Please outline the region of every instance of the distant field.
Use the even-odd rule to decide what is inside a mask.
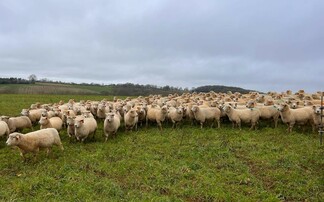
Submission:
[[[0,84],[0,95],[1,93],[10,94],[56,94],[60,95],[64,94],[68,95],[72,94],[83,95],[87,95],[91,94],[96,95],[102,94],[104,92],[106,94],[110,92],[111,88],[106,86],[88,85],[77,85],[67,84],[45,83],[39,83],[39,82],[35,84]]]
[[[154,124],[146,129],[141,127],[138,132],[124,132],[124,127],[120,128],[117,138],[104,143],[103,132],[103,124],[101,120],[95,141],[88,141],[83,144],[69,141],[65,130],[60,132],[65,149],[64,153],[54,148],[52,157],[46,157],[45,152],[41,152],[37,162],[30,161],[22,164],[18,151],[5,146],[5,138],[0,139],[0,187],[0,201],[283,201],[324,201],[324,147],[319,145],[319,139],[317,134],[312,134],[310,128],[303,133],[301,129],[296,128],[295,132],[287,135],[286,128],[282,123],[277,129],[271,128],[268,123],[262,123],[258,131],[249,131],[246,125],[242,131],[232,129],[230,123],[226,122],[221,124],[221,129],[209,128],[200,129],[197,125],[192,126],[185,122],[181,129],[171,129],[171,125],[165,124],[165,130],[161,133]],[[13,95],[1,94],[0,105],[0,115],[19,115],[21,110],[38,101],[42,103],[52,103],[73,98],[77,101],[81,99],[100,100],[104,98],[113,99],[107,96],[45,95]]]

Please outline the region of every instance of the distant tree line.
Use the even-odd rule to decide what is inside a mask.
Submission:
[[[143,85],[130,83],[120,84],[111,84],[107,85],[95,83],[83,83],[79,84],[71,82],[52,81],[46,78],[37,79],[36,75],[32,74],[27,79],[17,78],[0,78],[0,84],[35,84],[36,82],[43,83],[52,83],[76,85],[76,86],[81,85],[86,86],[84,85],[91,86],[100,86],[104,87],[99,94],[106,95],[115,95],[136,96],[141,95],[146,96],[152,94],[160,94],[164,96],[169,94],[173,94],[175,93],[180,94],[190,92],[190,93],[195,92],[210,92],[210,91],[227,93],[229,91],[233,92],[247,93],[251,91],[243,88],[226,86],[220,85],[209,85],[197,87],[190,90],[187,88],[175,87],[167,85],[165,86],[149,85],[151,84]]]
[[[32,81],[26,80],[27,79],[17,78],[12,77],[8,78],[0,78],[0,84],[32,84]]]
[[[150,84],[144,85],[128,83],[124,83],[126,84],[113,84],[109,85],[112,89],[112,94],[115,95],[127,95],[131,96],[142,95],[144,96],[152,94],[158,94],[165,95],[172,94],[176,93],[181,94],[185,91],[181,88],[168,86],[159,87],[155,85],[148,85]]]
[[[230,91],[234,93],[235,92],[237,92],[242,93],[242,94],[251,92],[253,90],[249,90],[237,87],[233,87],[220,85],[205,85],[207,86],[202,86],[192,89],[191,92],[210,92],[210,91],[226,93]]]

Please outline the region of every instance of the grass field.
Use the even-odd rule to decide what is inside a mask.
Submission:
[[[61,152],[58,148],[54,148],[52,156],[46,157],[45,152],[41,152],[36,162],[30,161],[22,163],[18,150],[6,147],[4,138],[0,140],[0,187],[0,201],[283,201],[324,201],[324,147],[319,145],[319,139],[317,134],[312,134],[309,129],[304,133],[298,127],[292,134],[286,134],[286,127],[282,124],[276,129],[269,127],[267,123],[262,123],[257,131],[249,131],[247,126],[241,131],[232,129],[230,123],[222,123],[221,129],[209,128],[200,129],[199,126],[192,126],[186,123],[180,129],[171,129],[171,125],[165,125],[165,130],[161,133],[154,124],[146,129],[141,127],[138,132],[124,132],[123,126],[115,139],[111,139],[105,143],[102,134],[103,123],[99,121],[99,128],[95,140],[82,144],[69,141],[65,131],[60,132],[65,151]],[[26,108],[32,103],[39,101],[43,103],[51,103],[72,98],[76,100],[86,99],[100,100],[107,97],[100,96],[20,95],[1,95],[0,104],[0,115],[18,115],[22,108]]]

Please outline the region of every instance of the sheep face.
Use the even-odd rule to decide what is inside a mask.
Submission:
[[[27,109],[22,109],[21,114],[23,116],[29,116],[29,110]]]
[[[295,102],[291,102],[290,106],[292,109],[296,109],[298,107],[299,103],[299,101]]]
[[[184,110],[185,109],[181,106],[179,106],[176,110],[178,114],[183,114]]]
[[[15,133],[17,132],[10,134],[7,141],[6,142],[7,145],[10,146],[14,146],[19,145],[19,143],[21,139],[21,134],[19,133]]]
[[[75,117],[67,116],[67,125],[72,126],[75,124],[75,119],[74,121]]]
[[[232,109],[232,106],[228,105],[227,105],[223,107],[224,112],[226,113],[230,113]]]
[[[194,113],[198,112],[199,108],[198,106],[193,106],[191,109],[192,112]]]
[[[106,116],[106,120],[109,122],[113,122],[115,114],[113,113],[107,113]]]
[[[168,111],[167,106],[163,106],[161,109],[161,111],[163,114],[167,114]]]
[[[319,106],[313,106],[314,113],[318,115],[322,114],[321,113],[321,107]]]
[[[59,109],[58,109],[54,110],[54,112],[55,116],[59,116],[61,112],[61,110]]]
[[[42,111],[41,116],[43,117],[47,117],[48,113],[47,111]]]
[[[130,117],[135,118],[137,115],[138,117],[138,115],[135,109],[132,109],[128,112],[130,113]]]
[[[81,120],[75,120],[74,126],[77,128],[79,128],[83,125],[84,121],[84,119],[79,119]]]
[[[286,104],[282,104],[278,107],[278,111],[283,112],[287,111],[288,109],[289,111],[289,105],[285,103]]]
[[[49,122],[48,117],[41,117],[40,121],[39,122],[40,125],[44,125],[48,123]]]
[[[248,103],[247,101],[246,107],[249,108],[254,108],[256,104],[254,101],[249,101]]]

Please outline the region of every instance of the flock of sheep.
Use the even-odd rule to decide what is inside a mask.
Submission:
[[[97,121],[104,120],[103,132],[106,142],[110,136],[116,136],[118,130],[122,124],[126,131],[138,130],[136,129],[144,123],[148,126],[149,122],[155,122],[162,131],[162,122],[169,121],[173,123],[172,128],[176,128],[180,122],[187,120],[191,122],[199,122],[201,129],[207,123],[211,123],[211,128],[215,124],[219,128],[221,124],[221,119],[225,118],[232,122],[233,126],[241,129],[241,123],[245,123],[250,124],[251,129],[256,129],[259,121],[263,119],[272,120],[276,128],[279,120],[288,125],[288,132],[291,132],[295,124],[306,125],[312,126],[314,132],[322,123],[321,114],[321,92],[308,94],[301,90],[293,94],[290,90],[283,93],[270,92],[266,94],[262,94],[255,92],[251,92],[247,94],[235,93],[217,93],[213,92],[205,93],[188,93],[180,95],[174,94],[164,97],[160,95],[151,95],[147,97],[127,98],[123,100],[115,98],[111,101],[103,100],[99,101],[83,100],[76,102],[71,98],[67,103],[62,102],[51,104],[46,104],[36,103],[31,105],[29,109],[22,109],[21,116],[17,117],[0,116],[0,137],[6,135],[7,137],[7,145],[12,146],[16,146],[20,149],[20,153],[25,161],[25,154],[31,152],[36,156],[40,148],[46,148],[50,153],[52,145],[57,145],[63,148],[58,131],[65,129],[70,138],[82,142],[89,137],[94,137],[98,127]],[[36,124],[40,124],[40,130],[24,134],[17,132],[25,128],[32,128]]]

